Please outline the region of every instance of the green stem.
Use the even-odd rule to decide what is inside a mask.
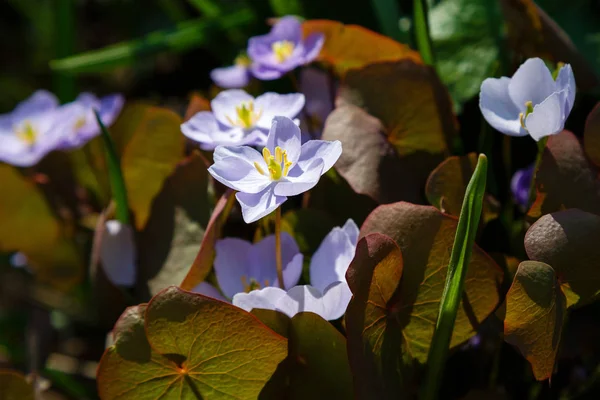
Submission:
[[[117,220],[125,224],[130,224],[128,204],[126,188],[121,169],[119,160],[116,153],[114,144],[112,139],[101,120],[100,116],[96,110],[94,110],[97,121],[101,129],[103,141],[105,146],[109,177],[114,201],[116,206],[115,212]]]
[[[529,190],[528,200],[528,204],[530,207],[535,199],[536,189],[535,181],[536,183],[536,178],[542,159],[545,148],[548,140],[548,136],[541,138],[537,143],[538,150],[537,153],[535,163]]]
[[[414,8],[414,20],[415,36],[418,49],[425,64],[434,66],[435,64],[433,49],[429,28],[428,17],[428,11],[427,0],[414,0],[413,6]]]
[[[470,259],[481,215],[487,175],[487,159],[485,155],[481,154],[474,172],[467,187],[458,223],[454,242],[447,271],[446,281],[440,304],[439,313],[427,361],[427,374],[421,389],[420,400],[432,400],[436,399],[443,373],[458,309],[461,301],[467,269]]]
[[[285,289],[283,277],[282,259],[281,242],[281,207],[278,207],[276,211],[275,226],[275,232],[276,246],[275,250],[276,256],[276,261],[277,277],[280,289]]]

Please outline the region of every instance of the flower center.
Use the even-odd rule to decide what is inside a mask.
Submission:
[[[525,113],[521,112],[519,115],[520,122],[522,127],[525,129],[526,129],[525,124],[525,120],[529,114],[533,112],[534,109],[532,101],[527,101],[525,104],[526,109]]]
[[[272,50],[278,62],[281,63],[288,59],[292,54],[294,50],[295,46],[293,42],[285,40],[277,41],[271,44]]]
[[[241,280],[244,288],[244,292],[247,293],[252,292],[250,291],[261,289],[261,287],[260,283],[253,278],[250,278],[250,281],[245,275],[241,277]],[[265,280],[263,288],[264,287],[268,287],[270,284],[268,280]]]
[[[263,157],[267,166],[271,180],[276,181],[288,175],[289,169],[293,162],[288,161],[287,155],[286,151],[277,146],[275,149],[275,155],[273,156],[267,148],[263,148]],[[254,162],[254,165],[258,172],[263,175],[267,175],[265,172],[257,162]]]
[[[17,127],[13,128],[15,133],[17,137],[26,143],[27,145],[32,146],[35,142],[37,138],[37,133],[30,121],[25,121],[22,125]]]
[[[86,119],[85,117],[82,117],[78,118],[74,126],[74,129],[77,130],[78,130],[84,127],[86,123]]]
[[[239,55],[239,56],[235,58],[234,63],[237,66],[244,67],[248,67],[251,65],[251,61],[248,56],[244,55]]]
[[[238,126],[247,129],[252,128],[260,118],[262,114],[262,110],[255,111],[254,105],[253,101],[243,102],[240,106],[237,106],[236,109],[237,119],[234,121],[231,117],[227,116],[227,120],[234,126]]]

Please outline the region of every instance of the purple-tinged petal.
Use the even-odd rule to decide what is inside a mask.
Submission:
[[[556,80],[557,91],[565,90],[566,95],[565,100],[564,114],[566,119],[568,117],[573,107],[576,93],[576,84],[573,72],[570,64],[565,64],[560,70]]]
[[[261,80],[275,80],[281,78],[288,71],[283,71],[265,65],[259,64],[255,64],[251,66],[250,70],[253,76]]]
[[[290,118],[278,116],[273,118],[271,127],[267,141],[267,147],[273,155],[277,146],[286,151],[288,160],[292,163],[292,166],[295,165],[300,156],[301,148],[301,134],[300,129]]]
[[[330,84],[330,77],[323,71],[312,67],[308,67],[301,70],[299,79],[301,92],[305,95],[306,99],[305,111],[311,116],[315,117],[324,122],[326,118],[333,109],[333,101],[331,97]]]
[[[268,92],[256,98],[255,105],[257,110],[260,110],[261,116],[256,125],[267,130],[271,128],[273,118],[276,116],[283,116],[292,119],[298,115],[304,106],[305,102],[305,98],[303,94],[298,93],[286,94],[282,95],[276,93]]]
[[[214,163],[216,162],[229,157],[234,157],[242,159],[247,161],[251,164],[258,163],[261,167],[266,168],[266,165],[263,156],[256,150],[248,146],[220,146],[215,149],[213,156]]]
[[[206,296],[219,300],[226,302],[229,301],[221,294],[219,290],[210,284],[206,282],[201,282],[192,289],[191,288],[191,292],[197,293]]]
[[[525,121],[525,125],[531,137],[537,141],[544,137],[558,133],[563,130],[565,121],[564,110],[564,101],[565,91],[555,92],[539,104],[535,105],[533,112],[528,115]]]
[[[520,119],[520,108],[515,105],[510,96],[508,91],[511,80],[507,77],[503,77],[498,79],[492,78],[485,79],[481,86],[479,107],[482,113],[487,122],[497,130],[505,134],[513,136],[525,136],[529,133],[521,126]]]
[[[314,33],[307,37],[304,42],[304,60],[303,64],[307,64],[313,61],[319,54],[324,44],[325,40],[325,36],[320,33]]]
[[[282,196],[275,196],[272,184],[261,192],[254,194],[239,192],[235,195],[242,209],[242,214],[243,218],[246,223],[252,223],[269,214],[286,201],[288,197]]]
[[[537,58],[530,58],[521,65],[512,77],[508,86],[508,92],[514,104],[523,112],[526,110],[526,102],[530,101],[535,105],[540,103],[554,92],[556,91],[556,84],[549,70],[541,59]]]
[[[531,183],[533,176],[534,165],[516,171],[511,180],[511,191],[514,199],[517,204],[524,208],[527,208],[529,200],[529,192]]]
[[[300,194],[313,188],[318,182],[323,170],[323,159],[315,159],[308,167],[307,169],[303,171],[297,166],[292,169],[287,177],[275,183],[274,189],[275,195],[288,196],[294,196]]]
[[[218,283],[224,295],[231,299],[237,293],[245,291],[244,279],[246,279],[246,284],[250,283],[250,277],[249,265],[251,261],[252,244],[244,240],[236,238],[227,238],[217,241],[215,248],[216,256],[214,262],[214,268]]]
[[[50,92],[45,90],[38,90],[31,95],[30,97],[18,104],[10,114],[3,114],[4,117],[10,115],[12,120],[16,122],[26,118],[58,108],[59,102],[56,96]]]
[[[275,235],[269,235],[259,242],[255,243],[248,258],[248,274],[262,286],[279,286],[277,275],[275,253]],[[297,243],[288,233],[283,232],[281,236],[281,240],[282,262],[285,288],[289,288],[297,284],[301,274],[303,257],[299,250]]]
[[[323,292],[328,286],[337,281],[346,282],[345,276],[348,268],[355,254],[358,232],[358,228],[352,220],[348,220],[342,228],[336,227],[327,235],[311,259],[310,268],[310,273],[311,285]]]
[[[262,289],[252,291],[249,293],[239,293],[234,296],[232,302],[234,305],[249,312],[253,309],[262,309],[275,310],[275,304],[277,304],[282,297],[286,296],[286,291],[276,287],[266,287]]]
[[[202,111],[195,114],[187,121],[181,125],[181,130],[184,135],[191,140],[195,141],[209,148],[214,148],[213,136],[212,133],[220,130],[217,121],[212,112],[206,111]]]
[[[237,65],[227,67],[214,69],[210,72],[210,76],[214,83],[219,86],[228,89],[235,89],[242,88],[248,85],[250,78],[248,67]]]
[[[114,284],[120,286],[134,286],[136,278],[136,252],[133,234],[133,230],[129,225],[123,224],[116,220],[106,221],[100,244],[100,260],[103,268],[109,280]]]
[[[254,101],[254,98],[243,90],[239,89],[230,89],[232,90],[227,90],[220,93],[211,101],[211,108],[217,121],[226,126],[232,126],[231,120],[236,121],[237,119],[237,112],[236,107],[239,107],[243,104],[247,104]]]
[[[311,140],[303,144],[301,148],[301,153],[296,165],[305,170],[314,159],[323,159],[323,168],[322,173],[327,172],[338,160],[342,153],[342,145],[340,141]]]
[[[324,293],[314,287],[307,285],[298,286],[294,287],[287,292],[286,296],[280,297],[275,305],[275,309],[291,317],[300,312],[312,312],[327,320],[334,320],[340,318],[345,312],[351,298],[352,294],[346,282],[335,282],[327,288]]]
[[[20,252],[16,252],[10,257],[9,262],[13,268],[22,268],[27,269],[29,273],[30,272],[28,267],[29,261],[27,257],[24,253]]]
[[[277,41],[286,40],[296,44],[301,41],[302,37],[302,27],[301,23],[297,17],[291,16],[287,16],[280,18],[274,26],[269,34],[270,37]]]
[[[258,193],[262,191],[270,185],[271,181],[269,177],[260,173],[250,160],[239,157],[227,157],[221,159],[213,164],[208,170],[211,175],[218,181],[226,186],[238,191],[246,193]],[[263,173],[268,174],[264,169]]]

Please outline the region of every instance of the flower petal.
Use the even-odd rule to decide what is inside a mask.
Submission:
[[[310,265],[310,281],[312,286],[322,291],[334,282],[340,281],[345,282],[345,278],[346,272],[353,258],[354,258],[358,235],[354,228],[358,229],[352,220],[348,220],[344,227],[336,227],[326,236],[317,250],[312,257]]]
[[[283,196],[278,196],[274,194],[273,186],[271,185],[261,192],[253,194],[240,192],[235,195],[242,209],[242,215],[245,222],[250,224],[267,215],[273,211],[287,200],[287,197]]]
[[[213,145],[212,132],[219,131],[219,127],[217,121],[212,112],[206,111],[202,111],[195,114],[187,121],[181,125],[181,132],[188,138],[201,144]]]
[[[510,97],[508,92],[508,88],[511,81],[506,76],[498,79],[492,78],[485,79],[481,86],[479,107],[484,117],[489,124],[497,130],[505,134],[513,136],[527,136],[527,131],[521,125],[519,115],[521,111],[514,103]]]
[[[311,162],[315,159],[323,159],[323,173],[327,172],[338,160],[342,153],[342,145],[340,141],[310,140],[302,145],[301,149],[301,153],[297,163],[298,166],[304,170],[306,170]]]
[[[248,85],[250,78],[248,68],[240,65],[234,65],[227,67],[214,69],[210,72],[210,76],[216,85],[228,89],[242,88]]]
[[[250,95],[243,90],[239,89],[231,89],[219,93],[211,102],[211,107],[217,121],[226,126],[232,126],[232,124],[229,120],[228,117],[233,120],[237,120],[237,114],[236,107],[238,107],[245,103],[254,101],[254,97]]]
[[[302,27],[299,19],[293,16],[286,16],[279,19],[278,21],[273,27],[269,35],[272,38],[277,41],[286,40],[296,44],[301,41],[302,35]]]
[[[238,191],[248,193],[258,193],[262,191],[270,185],[271,181],[269,177],[260,173],[253,164],[251,160],[240,157],[229,157],[221,158],[212,165],[208,170],[211,175],[218,181],[231,188]],[[265,170],[262,171],[267,174]]]
[[[250,67],[251,74],[258,79],[263,80],[275,80],[281,78],[287,71],[282,71],[278,69],[269,67],[269,66],[262,64],[255,64]]]
[[[10,114],[2,114],[5,115],[11,115],[12,120],[16,122],[29,117],[58,108],[59,102],[56,96],[50,92],[45,90],[38,90],[31,95],[30,97],[18,104]]]
[[[248,293],[239,293],[234,296],[232,302],[234,305],[249,312],[253,309],[262,309],[275,310],[275,305],[281,297],[284,297],[287,292],[277,287],[266,287],[260,290],[255,290]]]
[[[275,195],[288,196],[295,196],[311,189],[317,184],[322,174],[323,168],[323,159],[315,159],[304,172],[297,166],[292,169],[287,177],[275,183],[274,188]]]
[[[262,286],[279,286],[277,275],[275,254],[276,248],[276,239],[274,235],[270,235],[253,245],[249,258],[248,265],[248,273],[249,277],[255,280]],[[302,262],[303,258],[296,242],[288,233],[282,231],[281,240],[282,262],[285,287],[288,288],[297,284],[302,270]]]
[[[120,286],[134,286],[136,277],[136,253],[133,235],[133,230],[130,225],[123,224],[116,220],[108,220],[105,224],[102,234],[99,253],[102,266],[109,280],[114,284]]]
[[[221,301],[228,302],[228,300],[221,294],[219,290],[210,284],[204,281],[195,286],[191,291],[192,292],[204,295]]]
[[[334,320],[340,318],[345,312],[351,298],[352,294],[346,282],[335,282],[327,288],[324,293],[314,287],[307,285],[298,286],[294,287],[287,292],[287,295],[280,298],[275,305],[275,309],[284,313],[291,317],[300,312],[312,312],[327,320]]]
[[[299,93],[294,93],[281,95],[273,92],[268,92],[256,98],[255,106],[257,110],[261,110],[262,114],[256,125],[267,130],[271,127],[273,118],[276,116],[283,116],[293,119],[298,115],[304,106],[305,102],[305,98],[303,94]]]
[[[518,107],[521,112],[526,110],[525,103],[529,101],[536,105],[542,102],[556,90],[556,85],[549,70],[541,59],[537,58],[530,58],[521,65],[512,77],[508,86],[508,92],[514,104]]]
[[[576,93],[576,84],[573,72],[570,64],[565,64],[560,70],[556,80],[557,91],[566,90],[564,113],[566,119],[568,117],[573,107]]]
[[[307,64],[313,61],[319,54],[324,44],[325,40],[325,36],[320,33],[314,33],[307,37],[304,41],[304,64]]]
[[[267,140],[267,147],[274,155],[277,145],[286,151],[288,160],[292,163],[292,166],[295,165],[300,156],[301,148],[301,134],[300,129],[290,118],[278,116],[273,118],[271,128]]]
[[[216,257],[215,255],[214,266],[215,274],[220,288],[224,295],[231,299],[237,293],[245,291],[244,280],[245,278],[249,284],[251,278],[249,268],[251,261],[252,245],[250,242],[236,238],[225,238],[216,242],[215,247]]]
[[[215,163],[225,158],[232,157],[236,157],[247,161],[251,164],[255,164],[253,163],[256,162],[262,167],[266,167],[263,156],[259,152],[253,148],[248,146],[218,146],[215,150],[213,154],[213,159]]]
[[[564,127],[565,117],[563,112],[564,108],[564,101],[565,91],[564,91],[554,93],[541,103],[535,106],[533,112],[529,114],[525,121],[525,125],[531,136],[533,138],[537,141],[544,137],[558,133],[563,130]]]

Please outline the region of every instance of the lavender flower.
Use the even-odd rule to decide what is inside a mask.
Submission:
[[[276,270],[275,251],[275,236],[271,235],[254,244],[238,238],[228,238],[217,241],[215,248],[216,255],[214,263],[214,269],[219,286],[224,296],[222,296],[216,288],[205,282],[195,287],[192,291],[223,300],[233,298],[236,294],[247,292],[264,287],[279,286]],[[301,274],[303,258],[295,241],[289,234],[283,232],[281,238],[283,273],[284,287],[290,288],[297,284]]]
[[[133,229],[128,225],[123,224],[116,220],[108,220],[105,223],[101,238],[99,254],[103,269],[106,274],[108,279],[115,285],[129,287],[135,285],[136,273],[136,252]]]
[[[333,166],[341,154],[342,149],[339,141],[329,141],[311,140],[301,146],[301,133],[297,125],[289,118],[278,116],[273,119],[272,126],[267,139],[267,144],[261,155],[257,150],[247,146],[218,146],[214,153],[214,164],[209,168],[209,172],[216,180],[237,191],[236,197],[241,206],[243,217],[246,223],[254,222],[273,211],[287,200],[287,196],[294,196],[309,190],[317,184],[321,175]]]
[[[304,95],[298,93],[281,95],[276,93],[269,92],[255,98],[242,90],[233,89],[219,93],[211,102],[212,112],[204,111],[199,112],[181,126],[181,130],[185,136],[199,143],[202,149],[211,150],[220,145],[265,145],[268,130],[275,115],[293,118],[301,111],[304,106],[305,100]]]
[[[227,67],[213,69],[210,74],[211,78],[215,84],[223,88],[232,89],[242,88],[248,85],[251,79],[250,68],[251,61],[246,55],[236,57],[234,65]]]
[[[530,187],[533,177],[534,165],[530,166],[516,171],[511,180],[511,191],[514,199],[516,203],[523,208],[527,208],[529,204],[529,193]]]
[[[550,72],[542,60],[538,58],[533,58],[526,61],[516,72],[512,78],[504,77],[498,79],[488,78],[481,84],[480,99],[480,108],[483,115],[490,125],[504,134],[515,136],[524,136],[529,135],[537,141],[546,136],[555,134],[563,130],[565,122],[573,107],[576,90],[575,80],[569,63],[561,67],[555,82]]]
[[[311,137],[315,139],[320,138],[324,125],[326,119],[333,109],[333,103],[332,94],[330,88],[330,78],[325,72],[315,68],[304,68],[300,74],[300,89],[306,98],[306,104],[304,110],[304,117],[301,122],[302,133],[309,132]]]
[[[273,27],[269,34],[250,38],[248,44],[248,55],[252,61],[251,72],[257,78],[263,80],[271,80],[276,79],[299,66],[312,62],[318,55],[324,43],[324,34],[313,34],[304,39],[301,24],[297,17],[287,16],[280,19]]]
[[[300,312],[313,312],[328,320],[334,320],[340,318],[345,312],[352,295],[345,278],[346,272],[354,256],[360,230],[352,220],[348,220],[343,227],[336,227],[329,233],[313,256],[310,266],[310,273],[311,285],[296,286],[287,291],[281,289],[277,287],[267,287],[247,293],[238,293],[233,298],[233,304],[248,311],[255,308],[277,310],[286,314],[291,317]]]

